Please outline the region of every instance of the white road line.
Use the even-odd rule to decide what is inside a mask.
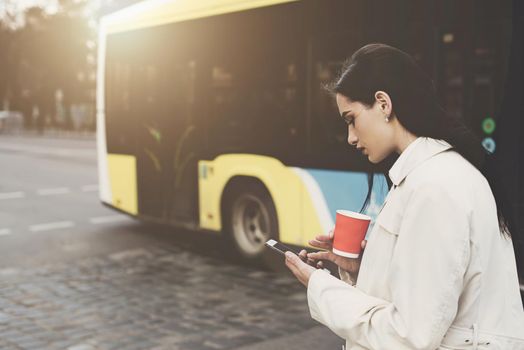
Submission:
[[[69,188],[61,187],[62,188],[57,188],[41,189],[37,190],[38,195],[43,195],[41,196],[50,195],[55,195],[71,193]]]
[[[21,198],[25,197],[25,193],[20,191],[16,192],[12,192],[4,193],[0,193],[0,200],[9,199],[14,199]]]
[[[129,220],[129,218],[123,215],[114,215],[110,216],[107,216],[90,218],[89,221],[92,224],[99,224],[117,222]]]
[[[75,225],[75,223],[71,221],[62,221],[58,222],[55,222],[40,224],[30,226],[29,229],[32,232],[38,232],[51,230],[56,229],[68,228],[76,226]]]
[[[10,235],[12,233],[10,229],[0,229],[0,236]]]
[[[98,191],[98,185],[85,185],[87,186],[82,186],[81,189],[82,192],[93,192]]]
[[[55,147],[32,146],[17,144],[19,145],[14,145],[1,142],[0,145],[0,149],[7,150],[18,151],[41,155],[61,156],[66,157],[96,157],[96,150],[82,148],[70,149],[66,149]]]

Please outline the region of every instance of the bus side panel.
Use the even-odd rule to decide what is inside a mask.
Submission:
[[[279,222],[280,239],[285,242],[290,243],[302,242],[301,202],[304,191],[300,179],[292,169],[286,167],[279,161],[273,158],[258,155],[238,154],[230,154],[217,157],[214,161],[199,161],[199,190],[200,212],[200,224],[201,228],[217,231],[222,229],[220,205],[222,196],[227,183],[235,176],[247,176],[259,179],[267,188],[274,202]],[[320,228],[318,222],[314,227]]]
[[[109,178],[112,195],[112,205],[117,208],[130,214],[137,215],[138,211],[137,194],[136,162],[136,158],[130,155],[108,154],[107,158],[108,162]]]
[[[304,246],[316,235],[328,232],[334,228],[336,210],[345,209],[359,212],[367,194],[367,174],[359,172],[336,171],[287,167],[277,160],[269,157],[242,154],[236,155],[231,154],[217,157],[214,161],[199,161],[199,172],[200,226],[205,229],[218,231],[222,230],[220,204],[224,189],[230,179],[236,176],[249,176],[259,179],[269,191],[274,201],[279,221],[280,240],[286,243]],[[372,223],[368,231],[369,233],[387,193],[387,184],[383,176],[375,175],[374,185],[369,205],[365,213],[372,217]]]
[[[295,168],[295,172],[299,173],[310,198],[311,198],[317,215],[322,226],[322,233],[327,233],[334,228],[334,224],[336,219],[336,211],[341,209],[357,212],[361,212],[371,217],[370,227],[368,229],[368,234],[370,233],[388,192],[388,186],[384,175],[378,174],[374,174],[373,187],[369,202],[365,209],[362,208],[367,196],[368,188],[368,175],[364,172],[358,172],[342,171],[322,169],[311,169]],[[310,233],[308,229],[307,233],[315,235],[321,232]],[[308,219],[304,216],[304,221]]]

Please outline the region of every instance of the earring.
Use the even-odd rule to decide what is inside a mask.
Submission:
[[[389,122],[389,116],[386,116],[385,121],[388,122]]]

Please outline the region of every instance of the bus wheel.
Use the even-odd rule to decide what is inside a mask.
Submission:
[[[239,254],[244,258],[251,260],[262,260],[267,250],[264,244],[269,238],[278,238],[278,221],[275,207],[272,199],[265,187],[258,184],[254,183],[247,186],[239,186],[230,193],[228,204],[229,209],[226,215],[226,225],[228,237],[232,240]]]

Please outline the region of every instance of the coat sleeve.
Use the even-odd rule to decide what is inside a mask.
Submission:
[[[460,296],[463,286],[463,278],[470,255],[468,214],[459,201],[443,189],[433,186],[421,187],[413,193],[405,209],[393,254],[388,271],[384,276],[390,289],[391,301],[385,300],[368,295],[360,290],[319,270],[315,271],[309,280],[307,294],[311,316],[351,343],[372,349],[433,349],[437,348],[456,315]]]

